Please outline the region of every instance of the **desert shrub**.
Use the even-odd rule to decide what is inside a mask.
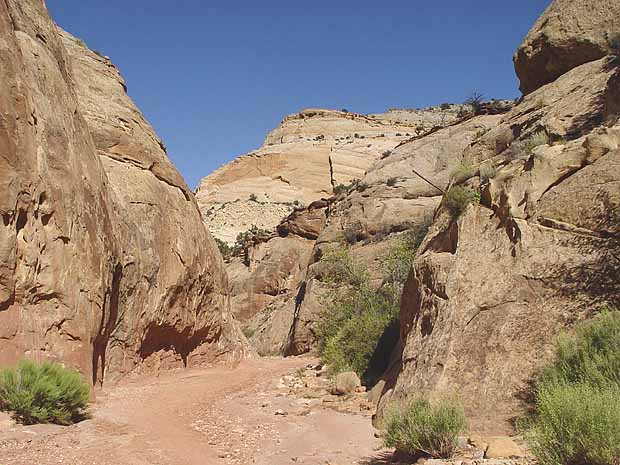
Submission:
[[[233,249],[225,242],[218,238],[215,238],[215,241],[222,256],[225,261],[227,262],[231,259]]]
[[[384,420],[385,433],[384,442],[387,447],[393,447],[400,453],[413,457],[425,455],[435,458],[450,458],[457,449],[457,436],[467,430],[467,421],[462,404],[454,399],[446,399],[433,403],[421,398],[416,398],[401,406],[392,406],[388,411]]]
[[[384,159],[388,157],[392,154],[392,152],[391,150],[387,150],[383,152],[381,156],[381,159]]]
[[[343,237],[346,243],[350,245],[354,245],[366,235],[362,224],[358,222],[350,224],[343,229]]]
[[[554,360],[543,370],[538,378],[537,383],[540,389],[547,389],[551,386],[561,384],[583,383],[602,388],[612,385],[620,388],[620,312],[605,309],[595,318],[577,327],[574,336],[566,334],[561,335],[556,344]]]
[[[531,428],[525,435],[531,450],[541,465],[587,464],[592,465],[615,465],[620,463],[620,389],[616,387],[598,388],[586,383],[558,385],[541,389],[538,393],[536,407],[536,415]]]
[[[534,149],[539,146],[545,145],[549,144],[549,137],[546,132],[542,131],[536,133],[529,137],[526,141],[525,147],[528,154],[532,154]]]
[[[64,368],[58,364],[48,363],[39,364],[24,359],[16,368],[8,368],[0,371],[0,409],[11,412],[16,420],[24,424],[51,423],[63,425],[68,425],[81,420],[86,416],[90,390],[89,386],[78,373]]]
[[[342,184],[338,184],[333,188],[334,194],[339,195],[345,193],[347,193],[349,189],[347,185]]]
[[[408,192],[403,195],[403,199],[407,200],[411,200],[419,198],[417,197],[419,196],[414,193]]]
[[[396,185],[398,181],[398,178],[394,177],[389,177],[386,182],[386,184],[390,187],[392,187]]]
[[[468,161],[463,161],[457,165],[451,170],[450,175],[452,179],[458,182],[461,182],[473,177],[476,172],[476,166]]]
[[[451,104],[449,103],[443,103],[440,105],[440,109],[446,111],[444,110],[449,110],[451,108]]]
[[[386,329],[398,318],[398,301],[400,294],[393,293],[390,288],[376,289],[371,286],[369,273],[364,267],[354,264],[346,249],[328,251],[321,259],[327,270],[323,278],[328,289],[322,298],[323,310],[318,324],[319,352],[324,363],[328,365],[332,374],[353,370],[366,381],[373,377],[371,362]]]
[[[257,196],[256,195],[252,193],[253,194],[250,194],[248,199],[253,202],[258,202]]]
[[[469,187],[463,186],[453,186],[443,195],[442,204],[449,212],[453,218],[458,218],[466,209],[469,204],[476,201],[477,197],[479,200],[479,194]]]
[[[345,108],[344,108],[340,110],[342,111],[341,112],[345,113],[349,113],[349,110]]]
[[[353,370],[367,383],[372,383],[385,369],[392,348],[398,337],[398,318],[402,289],[409,272],[416,251],[429,227],[425,224],[402,235],[385,256],[379,258],[383,280],[378,288],[371,285],[371,276],[366,268],[353,262],[347,248],[330,249],[326,251],[321,259],[324,269],[321,279],[328,288],[321,300],[324,308],[319,320],[317,331],[319,342],[319,352],[324,363],[328,364],[332,374]]]
[[[535,409],[533,415],[526,422],[526,437],[534,454],[541,465],[587,464],[592,465],[620,465],[620,311],[603,311],[599,316],[577,328],[573,336],[564,334],[557,340],[554,359],[538,376],[535,383]]]
[[[359,181],[356,185],[356,187],[359,192],[363,192],[369,188],[367,187],[369,187],[367,183]]]
[[[479,171],[480,173],[480,179],[482,184],[488,183],[489,180],[494,178],[497,174],[497,166],[492,160],[488,160],[480,165]]]

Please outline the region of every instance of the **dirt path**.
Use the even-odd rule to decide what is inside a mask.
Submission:
[[[272,359],[247,360],[235,369],[217,368],[166,373],[157,378],[139,378],[118,386],[99,398],[92,419],[67,428],[44,425],[33,427],[10,426],[0,421],[0,465],[47,465],[58,464],[81,465],[283,465],[292,463],[310,465],[339,465],[367,463],[378,445],[368,416],[342,413],[324,407],[326,399],[293,396],[281,379],[295,379],[290,375],[313,361],[307,358]]]

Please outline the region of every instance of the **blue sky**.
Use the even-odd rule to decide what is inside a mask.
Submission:
[[[125,77],[130,94],[166,144],[170,156],[192,188],[204,176],[232,158],[260,146],[267,132],[275,127],[285,115],[310,107],[343,108],[362,113],[380,112],[391,107],[422,107],[445,102],[461,102],[474,90],[489,98],[515,98],[519,93],[511,56],[537,17],[549,5],[549,0],[521,0],[517,3],[494,0],[379,1],[353,0],[314,0],[306,2],[277,0],[244,1],[224,0],[46,0],[55,22],[86,42],[90,47],[110,56]]]

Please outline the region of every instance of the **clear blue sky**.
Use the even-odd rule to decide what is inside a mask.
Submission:
[[[86,42],[89,47],[110,56],[125,77],[130,94],[167,145],[170,156],[193,189],[200,178],[236,156],[260,146],[266,133],[277,125],[284,116],[308,107],[343,108],[362,113],[380,112],[390,107],[420,107],[447,102],[461,102],[474,90],[489,98],[513,98],[519,95],[511,55],[550,0],[439,0],[427,2],[412,0],[381,1],[351,0],[245,0],[46,0],[55,22]]]

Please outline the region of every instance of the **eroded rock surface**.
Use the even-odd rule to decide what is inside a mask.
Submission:
[[[585,2],[578,0],[555,0],[537,21],[517,51],[514,57],[516,72],[521,81],[521,92],[528,94],[542,86],[553,81],[566,72],[582,64],[600,59],[609,54],[617,54],[620,50],[620,4],[615,0],[600,0]]]
[[[114,375],[142,366],[163,367],[238,355],[241,346],[229,312],[227,283],[221,260],[211,237],[202,224],[197,205],[178,172],[169,161],[159,140],[126,93],[124,82],[111,62],[86,49],[81,42],[56,29],[41,0],[9,1],[0,4],[0,54],[3,90],[0,94],[2,156],[0,160],[0,216],[0,363],[9,364],[23,356],[61,360],[100,382],[109,370]]]
[[[449,105],[444,107],[421,110],[393,110],[384,114],[364,115],[340,111],[311,109],[289,116],[267,136],[262,147],[225,165],[202,180],[196,194],[205,221],[214,236],[231,244],[235,241],[237,234],[255,225],[260,228],[271,230],[297,206],[305,206],[322,198],[333,196],[335,186],[348,184],[355,179],[361,179],[371,164],[400,143],[438,126],[453,123],[463,106]]]
[[[481,203],[471,204],[458,219],[441,208],[415,262],[404,291],[401,309],[401,342],[403,349],[396,362],[398,374],[391,400],[399,400],[415,392],[427,392],[436,397],[457,392],[465,403],[473,428],[492,431],[511,430],[510,420],[522,411],[531,376],[546,359],[556,335],[579,320],[591,316],[603,306],[620,304],[620,216],[620,143],[618,78],[620,70],[617,58],[608,57],[576,67],[528,95],[492,129],[464,152],[464,160],[480,169],[461,182],[481,191]],[[487,177],[480,177],[485,165]]]
[[[399,240],[403,233],[420,228],[432,221],[433,214],[441,199],[442,191],[447,187],[452,173],[462,162],[462,152],[473,141],[494,126],[501,116],[480,116],[452,125],[398,146],[390,155],[374,163],[358,186],[346,194],[340,195],[330,208],[327,223],[318,238],[306,276],[304,297],[296,312],[287,349],[288,354],[299,354],[312,350],[316,343],[316,325],[322,308],[321,297],[325,289],[321,281],[323,266],[319,260],[324,250],[335,247],[350,248],[351,256],[356,262],[370,271],[375,279],[381,279],[380,261]]]

